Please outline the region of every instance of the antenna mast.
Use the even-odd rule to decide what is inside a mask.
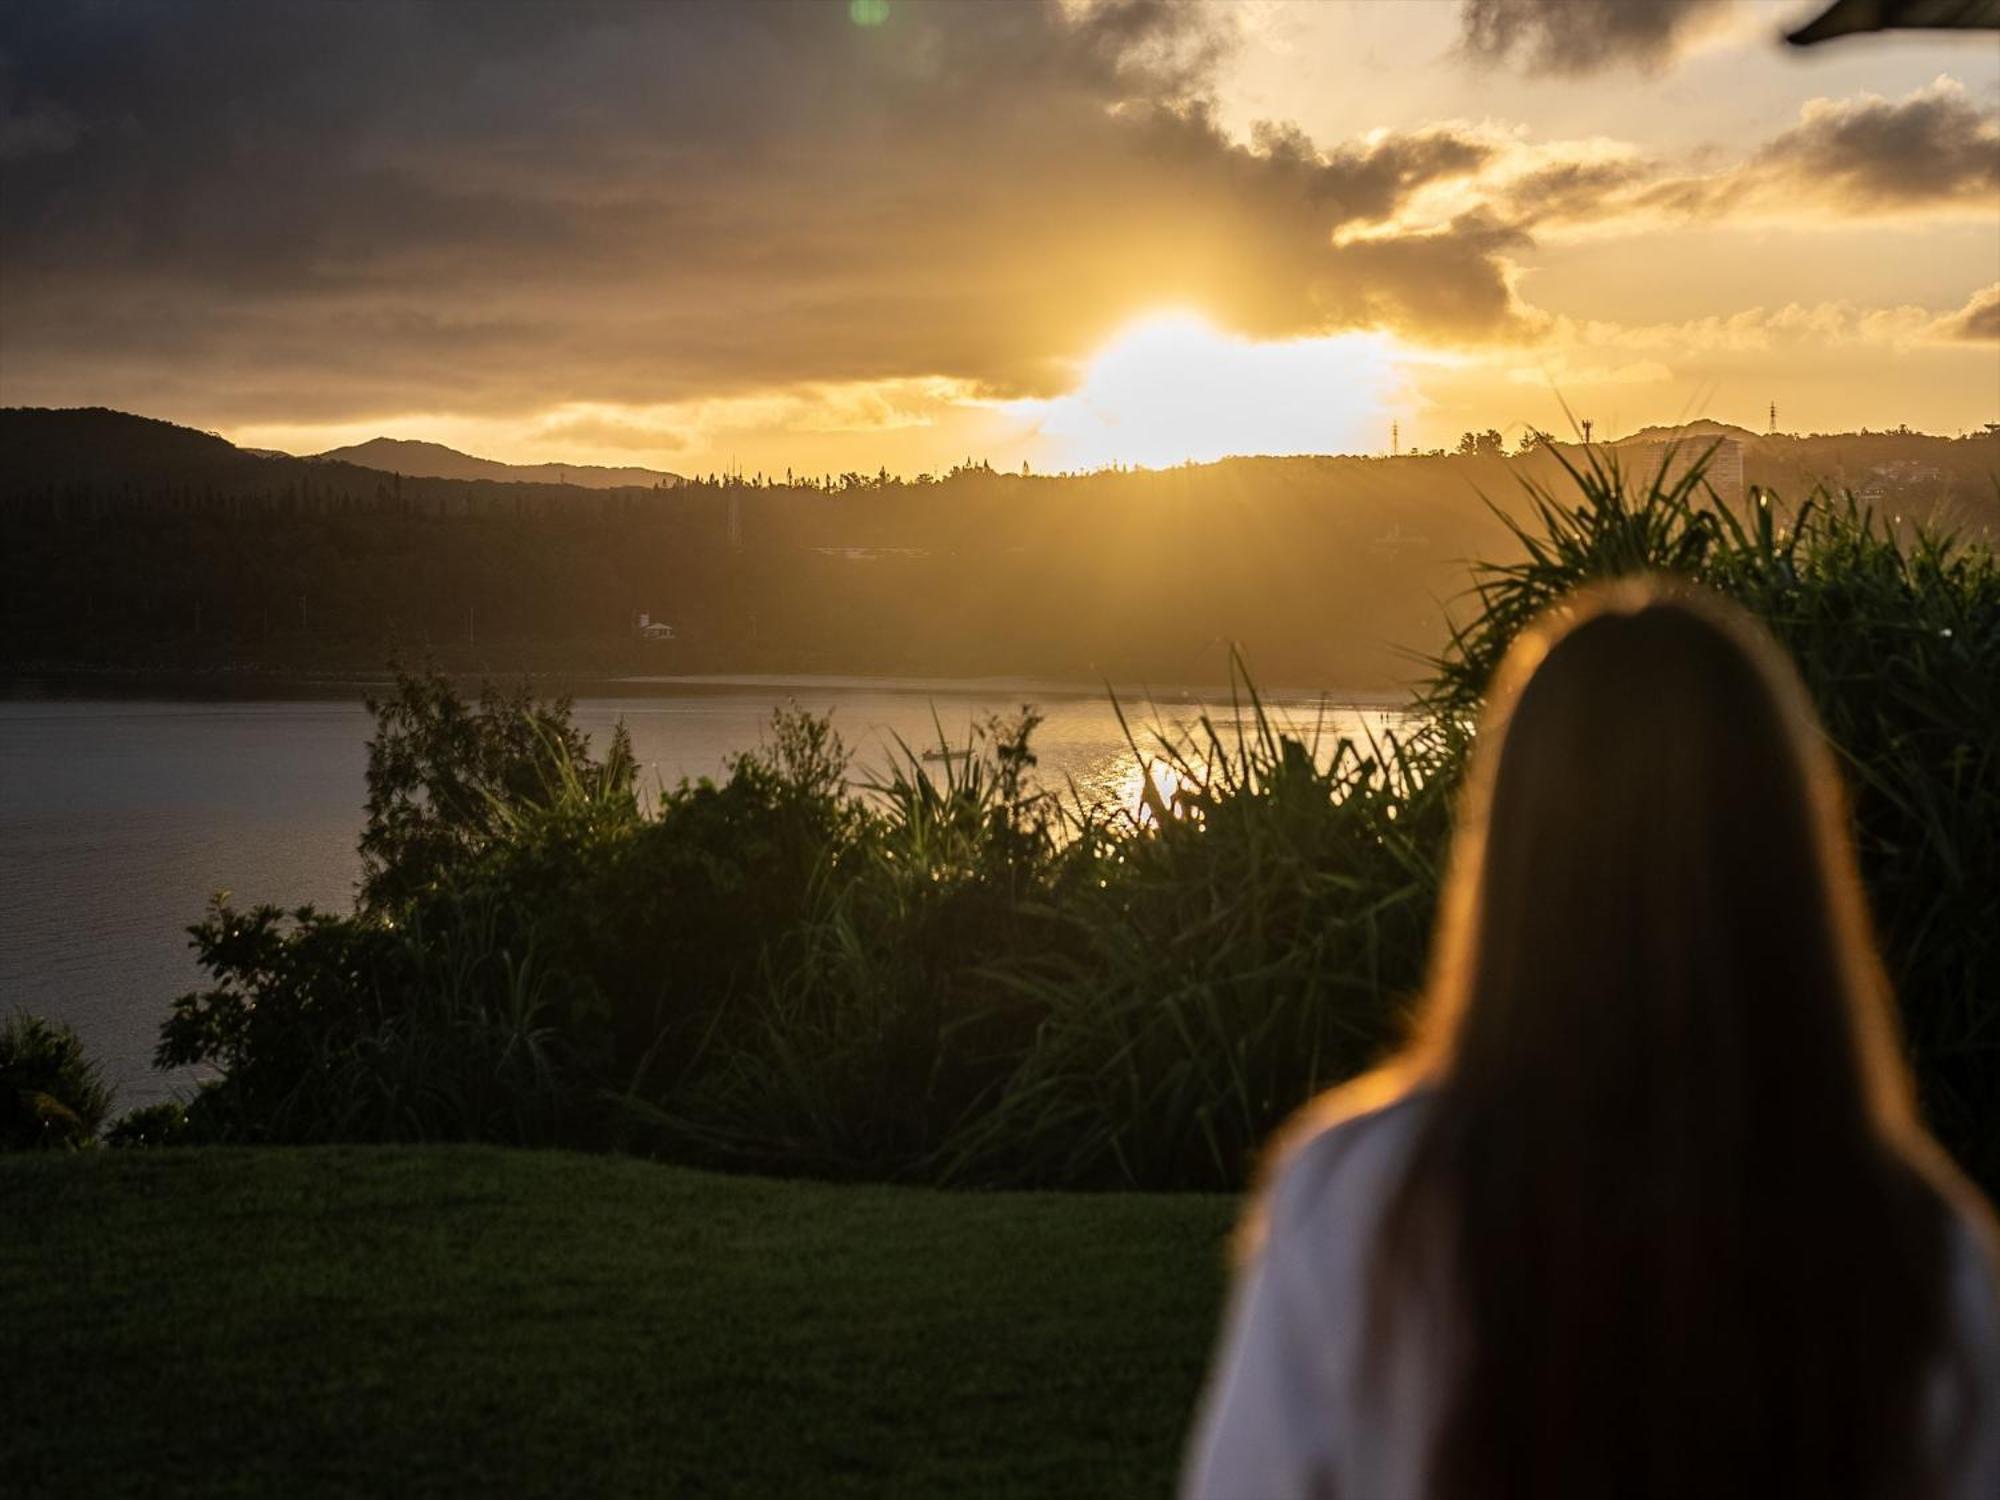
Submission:
[[[1400,423],[1392,420],[1392,457],[1400,455]]]

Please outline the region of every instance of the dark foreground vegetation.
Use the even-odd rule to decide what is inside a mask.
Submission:
[[[10,1378],[0,1444],[0,1489],[14,1499],[191,1495],[786,1496],[818,1495],[1148,1496],[1167,1492],[1212,1335],[1232,1202],[1194,1196],[966,1194],[729,1179],[626,1160],[473,1148],[130,1152],[0,1159],[0,1359]]]
[[[624,1149],[700,1165],[789,1174],[957,1185],[1233,1189],[1274,1125],[1312,1093],[1354,1074],[1393,1044],[1422,975],[1435,891],[1474,715],[1497,659],[1526,620],[1583,579],[1650,568],[1690,575],[1742,601],[1769,622],[1800,663],[1847,773],[1862,859],[1930,1123],[1988,1191],[2000,1186],[2000,574],[1991,551],[1892,533],[1854,501],[1722,508],[1687,481],[1649,484],[1585,470],[1569,499],[1537,494],[1516,537],[1520,562],[1486,567],[1408,733],[1382,743],[1313,744],[1265,716],[1250,690],[1191,739],[1158,747],[1166,773],[1140,810],[1095,809],[1034,788],[1032,715],[986,727],[966,759],[906,762],[860,789],[827,722],[790,716],[722,782],[641,795],[622,739],[593,756],[560,705],[496,693],[469,705],[440,678],[408,677],[375,712],[363,890],[351,914],[220,906],[193,933],[212,986],[177,1002],[159,1048],[162,1062],[217,1070],[182,1118],[169,1107],[123,1123],[121,1139],[247,1142],[470,1141]]]
[[[0,1150],[32,1148],[78,1149],[93,1142],[113,1107],[113,1092],[70,1028],[24,1012],[0,1017]]]

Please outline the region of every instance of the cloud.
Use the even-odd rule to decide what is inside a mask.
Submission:
[[[532,434],[537,440],[576,447],[640,452],[679,451],[690,447],[690,437],[679,427],[642,419],[635,419],[586,410],[553,415],[536,424]]]
[[[1651,72],[1663,68],[1688,41],[1711,28],[1735,8],[1736,0],[1463,0],[1461,19],[1463,49],[1474,59],[1491,65],[1519,57],[1530,72],[1576,75],[1618,66],[1634,66]]]
[[[1979,108],[1958,81],[1943,77],[1897,101],[1869,94],[1850,100],[1814,100],[1805,106],[1800,123],[1773,140],[1756,155],[1748,170],[1858,208],[1897,207],[1957,199],[1989,199],[2000,190],[2000,110]]]
[[[1652,180],[1659,173],[1656,164],[1628,156],[1557,160],[1528,170],[1508,181],[1499,197],[1508,215],[1521,225],[1583,221],[1603,217],[1606,207],[1617,203],[1621,195]]]
[[[730,435],[769,430],[817,434],[877,434],[930,426],[950,409],[980,404],[985,398],[969,383],[936,378],[802,386],[736,397],[640,406],[571,402],[541,416],[531,431],[536,441],[635,451],[672,451],[715,442]]]
[[[2000,187],[2000,110],[1980,108],[1957,80],[1944,76],[1896,101],[1875,95],[1809,101],[1797,124],[1774,138],[1739,167],[1719,175],[1663,181],[1639,196],[1638,203],[1698,215],[1794,204],[1819,204],[1856,214],[1887,213],[1942,207],[1992,214]]]
[[[2000,340],[2000,281],[1974,294],[1960,311],[1941,321],[1940,331],[1944,337],[1957,340],[1987,342]]]
[[[1374,233],[1344,239],[1333,251],[1327,280],[1319,289],[1321,300],[1347,326],[1413,327],[1516,341],[1534,337],[1541,330],[1541,316],[1521,304],[1515,293],[1508,255],[1534,243],[1521,228],[1480,209],[1457,216],[1438,228],[1422,231]]]
[[[1829,431],[1896,420],[1926,384],[1956,404],[1928,421],[1954,427],[1991,419],[1991,350],[1965,342],[1958,326],[1964,313],[1906,304],[1869,306],[1840,300],[1749,307],[1729,314],[1651,323],[1550,317],[1544,338],[1528,348],[1491,347],[1448,368],[1425,371],[1419,386],[1427,397],[1454,411],[1457,424],[1512,420],[1562,431],[1562,404],[1609,432],[1704,414],[1762,429],[1768,404],[1774,401],[1787,420]]]
[[[1751,307],[1731,314],[1649,324],[1551,317],[1543,341],[1526,354],[1494,349],[1486,358],[1513,382],[1572,390],[1589,386],[1669,383],[1674,381],[1739,380],[1760,371],[1768,377],[1775,360],[1784,368],[1798,368],[1798,361],[1860,363],[1912,356],[1942,350],[1977,334],[1965,331],[1980,315],[2000,323],[2000,283],[1950,314],[1911,304],[1869,307],[1841,301]]]
[[[115,6],[0,6],[0,401],[118,405],[231,427],[373,421],[400,413],[461,414],[610,449],[665,450],[764,413],[776,429],[877,435],[938,421],[945,406],[1061,394],[1118,328],[1162,306],[1196,307],[1225,330],[1265,340],[1381,328],[1408,342],[1512,349],[1550,336],[1551,323],[1520,298],[1517,267],[1541,241],[1698,220],[1993,214],[2000,120],[1948,79],[1901,99],[1816,100],[1789,129],[1722,169],[1654,158],[1617,141],[1539,142],[1497,125],[1453,123],[1321,143],[1284,121],[1232,136],[1211,94],[1248,11],[1165,0],[893,3],[884,26],[854,27],[841,4],[486,3],[130,0]],[[1713,18],[1694,6],[1476,3],[1483,35],[1503,54],[1643,60],[1659,36],[1678,46]],[[1558,45],[1546,36],[1556,14],[1579,18]]]
[[[1521,237],[1474,216],[1361,245],[1335,244],[1337,231],[1385,223],[1427,187],[1479,171],[1493,148],[1468,132],[1440,129],[1374,136],[1325,149],[1282,123],[1233,140],[1218,123],[1208,93],[1235,30],[1232,10],[1162,0],[893,6],[886,24],[861,29],[830,4],[444,4],[137,0],[120,6],[13,6],[0,11],[0,55],[14,61],[0,111],[20,146],[0,160],[0,276],[8,287],[0,400],[103,401],[188,413],[224,407],[233,422],[338,420],[397,411],[527,412],[571,402],[642,408],[812,385],[946,378],[995,395],[1046,394],[1067,387],[1083,357],[1128,318],[1162,304],[1196,305],[1238,332],[1273,338],[1391,319],[1406,336],[1463,340],[1520,335],[1506,255]]]
[[[1674,379],[1672,368],[1657,360],[1645,360],[1622,363],[1594,363],[1580,360],[1559,349],[1533,365],[1517,365],[1508,371],[1508,381],[1517,384],[1545,386],[1558,391],[1617,385],[1648,385],[1668,383]]]
[[[1958,81],[1944,77],[1897,100],[1870,94],[1806,102],[1796,123],[1735,162],[1697,172],[1604,143],[1576,143],[1565,157],[1561,144],[1496,151],[1466,190],[1487,195],[1495,212],[1525,231],[1576,230],[1638,232],[1663,222],[1727,218],[1734,222],[1850,222],[1857,219],[1922,216],[1991,219],[2000,209],[2000,109],[1981,107]]]

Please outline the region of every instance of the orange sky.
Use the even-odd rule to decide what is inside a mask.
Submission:
[[[767,471],[940,470],[967,457],[1043,469],[1285,451],[1385,451],[1395,422],[1406,446],[1449,445],[1465,427],[1567,429],[1563,403],[1609,432],[1692,415],[1805,431],[1902,424],[1951,433],[2000,419],[2000,38],[1935,34],[1849,40],[1801,55],[1774,38],[1811,6],[1774,0],[1324,0],[891,3],[853,16],[843,0],[750,7],[632,4],[363,7],[285,0],[267,7],[9,8],[0,34],[0,403],[117,406],[217,430],[242,443],[308,453],[381,434],[432,439],[497,458]]]

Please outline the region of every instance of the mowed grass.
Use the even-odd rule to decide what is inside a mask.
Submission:
[[[980,1194],[723,1177],[628,1159],[469,1147],[137,1151],[0,1159],[0,1486],[9,1496],[236,1495],[1157,1495],[1169,1488],[1220,1310],[1234,1200],[1212,1196]]]

